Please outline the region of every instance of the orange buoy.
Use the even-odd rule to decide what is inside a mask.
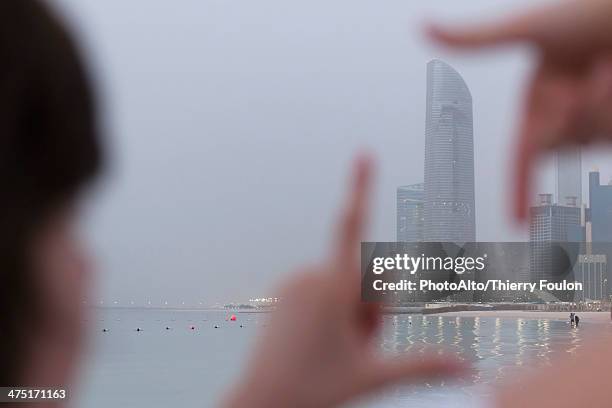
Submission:
[[[232,314],[234,315],[231,315],[230,320],[232,321],[236,321],[237,319],[236,315]]]

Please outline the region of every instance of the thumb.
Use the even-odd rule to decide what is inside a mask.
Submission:
[[[367,389],[371,390],[395,383],[401,382],[412,383],[417,383],[425,381],[429,379],[440,377],[456,377],[468,371],[468,364],[451,356],[432,355],[421,359],[387,358],[377,361],[366,374],[365,385]]]

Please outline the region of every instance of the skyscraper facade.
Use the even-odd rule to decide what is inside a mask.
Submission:
[[[596,248],[595,252],[605,255],[607,260],[612,259],[612,183],[605,185],[600,184],[600,174],[597,170],[589,173],[589,207],[587,221],[590,226],[590,240]],[[606,294],[612,293],[612,268],[607,268],[606,285]]]
[[[583,284],[583,290],[577,292],[577,301],[600,300],[608,300],[607,283],[607,255],[582,255],[581,253],[575,266],[574,275],[575,280]]]
[[[591,228],[592,242],[608,242],[612,243],[612,185],[600,185],[600,175],[599,171],[589,172],[589,219],[591,223]]]
[[[474,154],[473,133],[472,99],[470,92],[462,77],[451,66],[440,60],[432,60],[427,65],[426,128],[424,182],[424,240],[431,241],[466,242],[476,241],[475,220]]]
[[[552,203],[552,194],[540,194],[540,204],[530,208],[530,242],[584,242],[584,229],[581,224],[581,208],[574,206],[564,206]]]
[[[556,181],[557,203],[561,205],[570,205],[581,206],[582,202],[582,170],[581,151],[580,147],[576,147],[560,150],[556,155]]]
[[[530,273],[532,282],[537,282],[542,279],[553,281],[566,278],[575,260],[571,259],[573,254],[579,250],[579,243],[584,242],[584,228],[581,222],[581,208],[576,206],[563,206],[553,203],[552,194],[540,194],[540,204],[530,208],[529,248],[530,252]],[[577,245],[562,245],[571,242]]]
[[[424,216],[423,211],[424,187],[423,183],[397,187],[397,242],[418,242],[423,241]]]

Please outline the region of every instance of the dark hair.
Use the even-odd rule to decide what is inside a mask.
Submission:
[[[84,185],[98,173],[102,159],[91,87],[74,43],[60,22],[39,0],[1,0],[0,5],[0,260],[0,361],[3,366],[0,370],[0,386],[20,385],[20,369],[23,363],[24,326],[35,321],[42,311],[37,299],[35,279],[29,267],[27,253],[35,230],[53,210],[69,203]]]

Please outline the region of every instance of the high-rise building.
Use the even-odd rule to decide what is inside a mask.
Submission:
[[[552,194],[540,194],[540,204],[530,208],[530,227],[529,231],[530,253],[530,273],[532,281],[536,282],[541,279],[554,280],[565,278],[571,272],[575,259],[570,259],[576,256],[580,248],[579,243],[584,242],[584,228],[581,221],[581,208],[576,206],[565,206],[552,203]],[[563,245],[563,243],[577,243],[573,247],[569,245]]]
[[[605,255],[607,259],[612,259],[612,183],[605,185],[600,185],[600,173],[596,170],[589,173],[589,208],[587,214],[588,240],[594,246],[593,253],[597,253]],[[606,294],[612,293],[612,268],[608,268],[606,279]]]
[[[423,183],[397,187],[397,242],[418,242],[423,241],[423,235],[424,219],[423,210],[424,188]]]
[[[591,224],[591,238],[592,242],[607,242],[612,243],[612,185],[600,185],[600,174],[597,170],[589,173],[589,220]]]
[[[468,242],[476,240],[475,221],[474,155],[473,132],[472,97],[466,84],[457,71],[443,61],[433,59],[427,65],[426,128],[424,177],[424,240],[429,241]]]
[[[540,200],[539,206],[530,207],[530,242],[584,242],[584,229],[581,224],[581,208],[575,205],[561,205],[552,203],[552,194],[539,194]]]
[[[583,284],[583,290],[576,293],[576,301],[595,300],[608,300],[607,281],[607,256],[602,254],[596,255],[583,255],[578,256],[578,261],[575,266],[574,271],[574,276],[575,280]]]
[[[557,203],[563,205],[568,204],[580,207],[582,204],[582,178],[581,149],[578,147],[560,150],[556,155],[556,181]]]

